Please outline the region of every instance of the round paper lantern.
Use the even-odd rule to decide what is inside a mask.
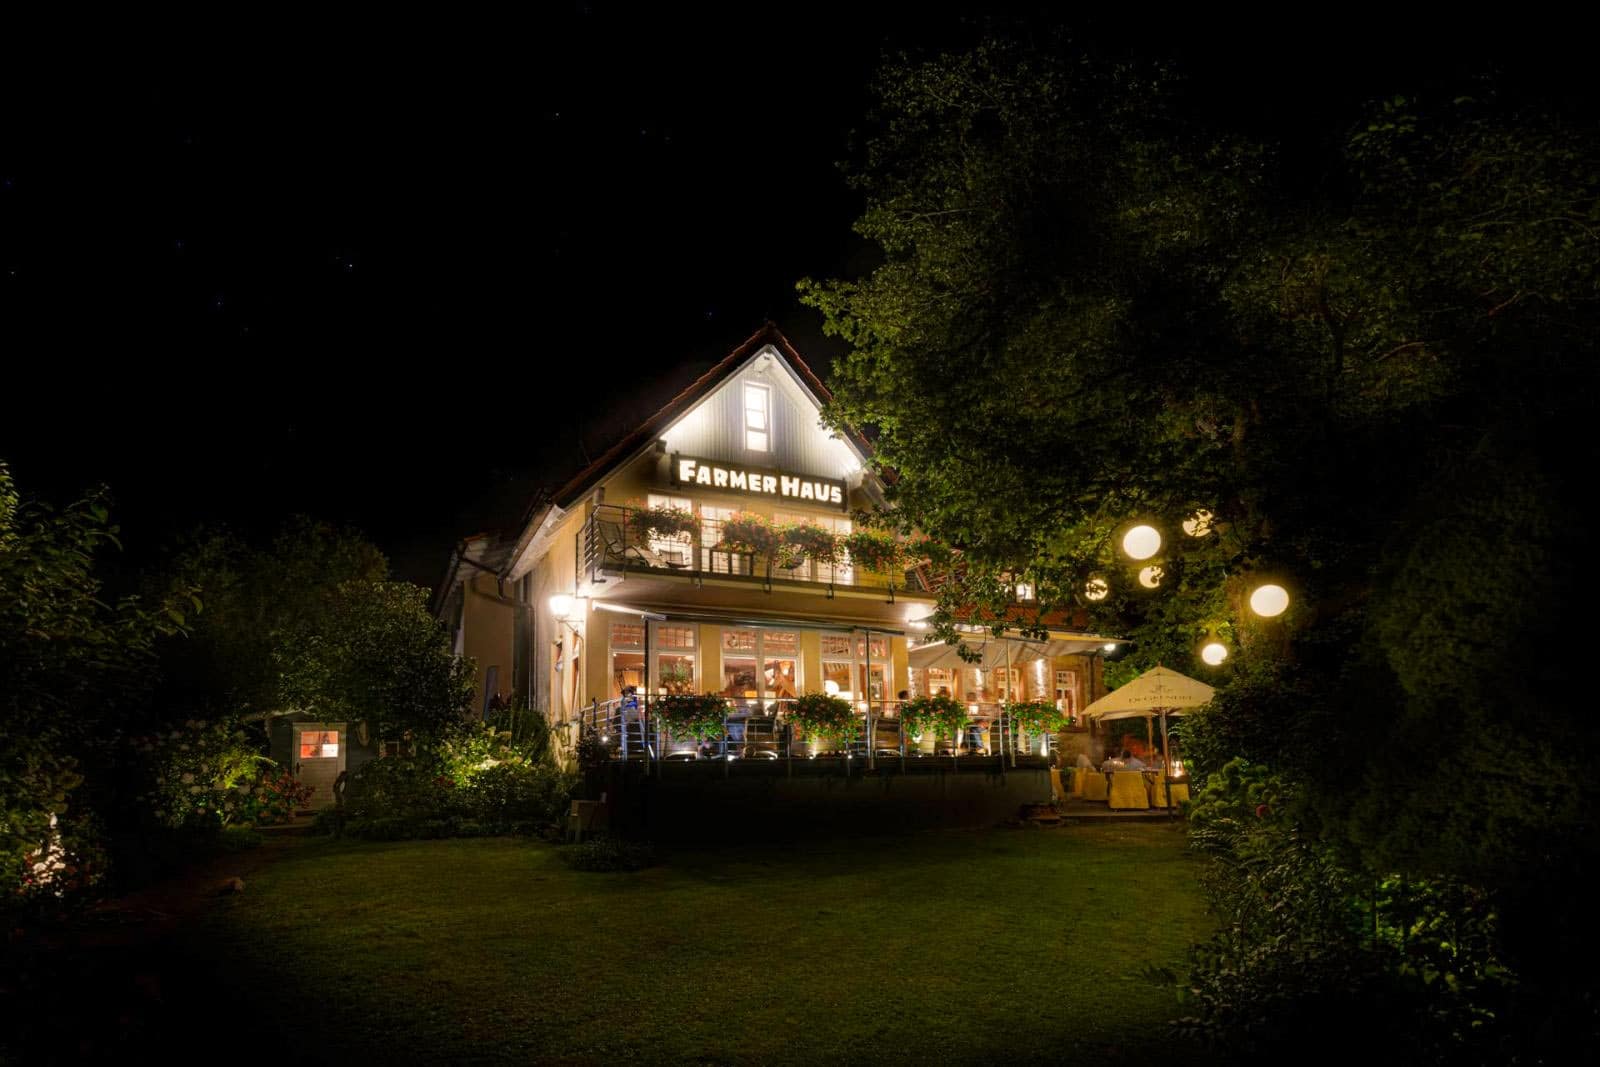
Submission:
[[[1145,560],[1155,555],[1161,549],[1162,539],[1160,533],[1154,528],[1148,525],[1137,525],[1128,530],[1124,535],[1122,543],[1125,553],[1134,560]]]
[[[1259,616],[1266,618],[1277,617],[1285,612],[1289,604],[1289,596],[1284,588],[1275,584],[1265,584],[1258,587],[1251,593],[1249,602],[1252,611]]]
[[[1153,589],[1158,587],[1164,575],[1163,569],[1159,566],[1152,565],[1144,568],[1139,572],[1138,578],[1141,585],[1147,588]]]
[[[1183,521],[1181,525],[1185,534],[1192,537],[1203,537],[1211,531],[1214,518],[1213,513],[1205,509],[1199,509]]]
[[[1088,580],[1084,586],[1084,597],[1091,601],[1100,601],[1105,599],[1109,592],[1109,585],[1104,579],[1096,577]]]
[[[1201,658],[1207,665],[1217,666],[1223,663],[1229,654],[1226,646],[1218,642],[1213,641],[1205,645],[1201,651]]]

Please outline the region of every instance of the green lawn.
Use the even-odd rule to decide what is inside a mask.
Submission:
[[[1207,924],[1180,826],[1109,824],[1030,831],[952,832],[794,848],[672,854],[665,865],[637,873],[597,874],[568,871],[550,846],[511,838],[379,844],[312,840],[255,875],[244,895],[218,900],[204,923],[203,952],[232,991],[249,991],[249,1011],[288,1058],[463,1062],[548,1060],[737,1062],[1053,1060],[1082,1058],[1097,1065],[1171,1051],[1162,1023],[1176,1012],[1171,994],[1136,977],[1145,962],[1176,966]]]

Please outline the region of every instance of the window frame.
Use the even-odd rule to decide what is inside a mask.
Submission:
[[[745,450],[770,454],[772,450],[772,390],[768,384],[745,380],[741,396],[743,416]],[[760,407],[753,407],[751,401],[753,395],[760,398]],[[753,443],[752,434],[760,434],[760,444]],[[753,412],[760,418],[752,420]]]

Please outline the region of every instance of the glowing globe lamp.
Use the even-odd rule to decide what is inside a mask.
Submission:
[[[1252,612],[1264,618],[1274,618],[1284,613],[1289,605],[1289,596],[1284,588],[1275,584],[1265,584],[1258,587],[1251,593],[1249,602]]]
[[[1219,666],[1226,660],[1228,653],[1226,646],[1218,642],[1213,641],[1205,645],[1201,651],[1201,659],[1210,666]]]
[[[1105,599],[1109,592],[1109,585],[1103,578],[1090,578],[1085,584],[1084,593],[1085,598],[1091,601],[1100,601]]]
[[[1153,589],[1158,587],[1164,575],[1163,569],[1159,566],[1152,565],[1141,569],[1138,575],[1139,582],[1144,587]]]
[[[1213,513],[1205,509],[1199,509],[1183,521],[1181,525],[1185,534],[1192,537],[1202,537],[1211,531],[1214,518]]]
[[[1122,545],[1125,553],[1134,560],[1145,560],[1155,555],[1161,549],[1162,539],[1160,533],[1154,528],[1148,525],[1138,525],[1128,530],[1123,537]]]

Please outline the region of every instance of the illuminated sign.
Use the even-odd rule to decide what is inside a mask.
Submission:
[[[729,491],[844,507],[846,490],[843,482],[833,479],[746,468],[737,468],[689,457],[673,456],[673,483],[683,486],[698,486]]]

